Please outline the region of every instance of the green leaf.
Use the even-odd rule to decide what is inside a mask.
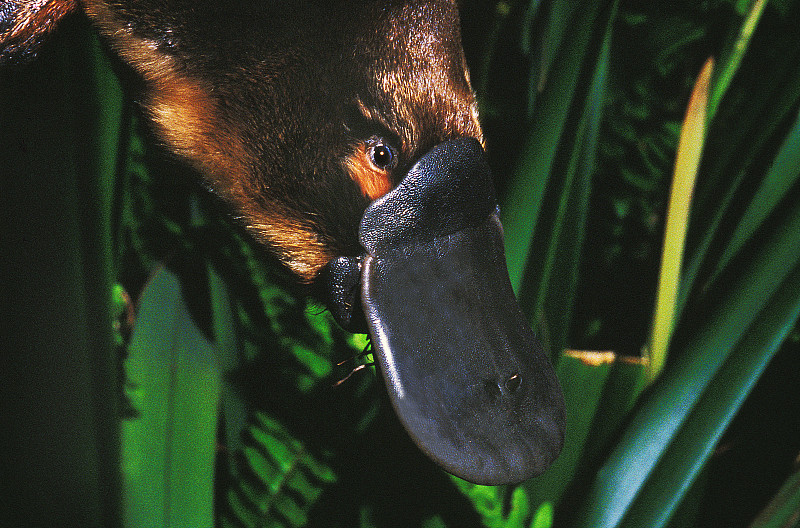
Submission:
[[[544,197],[550,181],[556,156],[562,141],[568,117],[573,108],[573,101],[578,88],[578,80],[584,68],[585,57],[590,53],[591,36],[598,25],[598,16],[605,1],[590,1],[583,9],[575,24],[567,28],[567,33],[555,59],[559,66],[551,72],[537,103],[531,122],[531,129],[526,132],[522,153],[507,191],[500,199],[501,211],[506,238],[506,252],[511,282],[516,292],[520,288],[526,266],[530,257],[530,246],[541,212]]]
[[[242,451],[245,459],[250,468],[253,472],[261,481],[265,487],[269,487],[273,483],[280,482],[280,472],[275,460],[270,457],[265,456],[262,451],[249,446],[246,446]],[[248,497],[252,495],[254,503],[259,504],[256,493],[248,494]],[[253,439],[259,441],[258,437]]]
[[[786,140],[781,129],[786,120],[795,118],[800,97],[800,70],[796,66],[800,50],[796,49],[794,39],[777,39],[769,59],[755,74],[750,72],[750,85],[738,88],[735,82],[730,89],[738,93],[738,101],[732,95],[729,109],[724,101],[709,133],[711,138],[722,137],[724,141],[718,141],[713,156],[704,163],[698,185],[687,244],[687,264],[683,274],[678,303],[678,314],[682,314],[699,278],[705,278],[703,287],[707,287],[708,276],[716,277],[721,268],[720,263],[725,264],[714,251],[718,248],[725,250],[728,244],[728,237],[739,222],[734,204],[749,203],[753,189],[742,187],[743,182],[761,180],[761,174],[753,173],[757,160],[770,152],[772,142],[782,143]],[[753,88],[754,75],[763,76],[765,70],[774,81]],[[724,259],[733,255],[743,240],[738,239]],[[745,219],[744,231],[753,229]],[[756,59],[762,63],[764,59],[760,56]]]
[[[530,515],[530,501],[524,488],[520,487],[511,488],[504,486],[492,486],[476,485],[451,475],[451,480],[472,502],[476,511],[481,517],[484,525],[488,528],[524,528],[524,524]],[[511,495],[510,508],[506,508],[506,497],[510,490]]]
[[[49,12],[49,5],[2,2],[1,46],[5,47],[15,26],[28,36],[48,33],[48,44],[42,46],[35,62],[28,64],[3,64],[0,73],[0,151],[2,180],[0,244],[3,256],[0,303],[3,307],[3,412],[6,424],[5,450],[15,456],[7,457],[3,471],[3,505],[0,512],[4,525],[52,525],[66,522],[84,526],[120,526],[119,423],[120,378],[112,322],[112,288],[114,280],[108,227],[120,125],[121,89],[95,35],[84,17],[66,17],[58,32],[37,30],[52,26],[41,15]]]
[[[565,444],[560,455],[551,468],[542,475],[528,481],[524,485],[531,497],[532,504],[538,505],[546,502],[556,504],[576,472],[598,406],[602,400],[605,384],[615,358],[613,353],[574,351],[565,351],[558,364],[557,372],[565,396],[567,422]]]
[[[734,75],[738,68],[745,53],[767,1],[763,0],[755,0],[752,4],[742,25],[737,39],[733,41],[730,48],[725,52],[725,56],[720,62],[721,67],[714,80],[711,91],[708,111],[709,121],[713,119],[720,101],[726,92]]]
[[[530,69],[528,84],[527,118],[530,119],[534,116],[539,95],[548,81],[548,76],[554,60],[564,44],[565,35],[569,27],[576,24],[576,11],[580,17],[580,2],[554,1],[549,3],[549,9],[545,12],[546,20],[541,35],[537,35],[540,45],[536,51],[533,50],[531,33],[534,19],[539,10],[539,1],[532,0],[529,4],[523,20],[527,22],[523,27],[520,43],[523,52],[528,56],[532,63]]]
[[[246,505],[243,499],[242,492],[233,489],[228,491],[226,496],[228,505],[232,512],[237,526],[244,526],[248,528],[257,528],[259,521],[257,515],[250,506]],[[222,525],[234,525],[232,521],[222,516]]]
[[[229,495],[227,516],[238,518],[244,523],[251,519],[257,520],[257,526],[306,526],[310,512],[326,487],[336,481],[336,476],[332,469],[314,456],[277,420],[261,412],[255,412],[255,422],[249,427],[249,434],[243,451],[244,461],[235,473],[237,478]]]
[[[480,68],[475,76],[475,89],[478,94],[483,94],[486,90],[488,82],[490,68],[499,40],[500,33],[503,23],[510,13],[509,5],[505,2],[497,2],[493,15],[494,15],[488,27],[490,28],[485,39],[485,49],[480,62]]]
[[[439,515],[437,515],[423,521],[421,528],[447,528],[446,524]]]
[[[589,213],[589,201],[592,175],[595,167],[598,134],[602,115],[613,25],[614,8],[604,31],[599,54],[593,68],[588,92],[584,101],[574,103],[581,111],[573,143],[569,147],[567,166],[564,174],[553,180],[559,182],[560,190],[552,205],[548,204],[542,211],[542,221],[549,226],[546,236],[539,232],[531,242],[531,255],[535,257],[535,262],[527,262],[519,293],[523,310],[537,319],[542,316],[548,329],[549,346],[555,351],[566,349],[578,277],[578,272],[586,224]]]
[[[553,526],[554,516],[554,509],[552,503],[548,502],[544,502],[536,511],[531,522],[530,528],[549,528]]]
[[[174,273],[162,268],[153,277],[141,297],[138,318],[129,349],[126,370],[130,388],[129,397],[138,412],[138,418],[122,421],[122,466],[124,501],[123,516],[127,524],[138,526],[212,526],[214,522],[213,507],[213,484],[218,404],[221,387],[221,379],[216,360],[214,347],[197,327],[182,299],[180,285]]]
[[[583,462],[595,461],[606,450],[633,408],[646,385],[647,377],[647,363],[642,357],[614,356],[611,363],[611,368],[606,377],[605,383],[594,415],[592,425],[587,438],[583,454]]]
[[[634,501],[621,526],[628,528],[646,526],[661,527],[665,525],[711,454],[726,428],[772,358],[796,323],[800,312],[800,265],[784,282],[766,307],[731,353],[729,358],[712,380],[651,473],[648,481]]]
[[[724,252],[716,265],[717,272],[708,281],[713,282],[717,276],[755,233],[769,215],[786,196],[800,177],[800,114],[786,137],[768,171],[749,203],[746,210],[737,224],[734,232]]]

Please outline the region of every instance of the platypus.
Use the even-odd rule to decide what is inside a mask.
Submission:
[[[337,321],[348,330],[369,332],[375,356],[397,415],[416,444],[446,471],[479,484],[518,483],[542,472],[559,456],[565,433],[564,401],[554,370],[515,300],[506,269],[502,231],[474,95],[461,45],[459,16],[455,0],[233,0],[225,2],[206,0],[9,0],[0,9],[0,63],[31,59],[61,18],[82,9],[108,44],[143,80],[142,104],[160,142],[199,172],[216,194],[229,203],[244,226],[327,304]]]

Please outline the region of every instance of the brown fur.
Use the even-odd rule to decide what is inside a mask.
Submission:
[[[439,142],[456,137],[482,137],[462,50],[457,9],[452,0],[308,0],[301,2],[266,0],[219,2],[207,0],[84,0],[81,6],[111,46],[144,80],[143,104],[165,146],[199,170],[217,193],[229,202],[257,239],[270,246],[301,280],[311,282],[323,266],[335,256],[360,254],[357,226],[366,205],[392,188],[417,158]],[[41,33],[51,30],[57,19],[76,7],[74,0],[52,1],[41,4],[14,1],[13,14],[0,19],[0,58],[10,59],[30,52]],[[399,155],[397,167],[386,172],[370,164],[364,142],[376,136],[394,145]]]

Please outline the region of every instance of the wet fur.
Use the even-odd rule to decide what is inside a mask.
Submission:
[[[69,1],[27,2],[14,0],[5,3],[0,14],[0,62],[28,59],[64,14],[82,8],[115,52],[144,79],[142,101],[160,139],[168,148],[200,171],[218,195],[230,203],[255,238],[272,248],[301,281],[312,282],[322,267],[336,256],[361,254],[357,236],[359,222],[367,204],[395,186],[406,170],[421,155],[443,140],[467,136],[483,140],[461,46],[459,19],[454,1],[327,0],[296,2],[281,0],[220,2],[204,0]],[[367,160],[365,144],[376,136],[394,145],[400,154],[397,166],[390,171],[382,171]]]

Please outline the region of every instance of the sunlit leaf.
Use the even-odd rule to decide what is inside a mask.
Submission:
[[[506,486],[487,486],[473,484],[453,476],[451,479],[455,484],[472,502],[476,510],[481,517],[483,525],[488,528],[525,528],[525,523],[530,515],[530,501],[524,487],[516,487],[511,492],[510,508],[506,507],[506,496],[509,490]]]
[[[123,517],[129,526],[210,526],[214,523],[213,506],[213,492],[217,413],[221,382],[213,345],[196,326],[182,299],[178,277],[162,268],[151,280],[140,301],[137,323],[129,349],[126,371],[132,391],[131,398],[139,416],[122,422],[122,459],[123,491],[125,495]]]
[[[709,90],[714,61],[709,59],[698,77],[694,90],[690,99],[679,143],[678,148],[667,216],[656,304],[648,347],[646,353],[648,360],[648,376],[651,381],[656,378],[665,364],[667,350],[673,329],[686,233],[688,228],[689,214],[696,177],[702,154],[705,134]]]

